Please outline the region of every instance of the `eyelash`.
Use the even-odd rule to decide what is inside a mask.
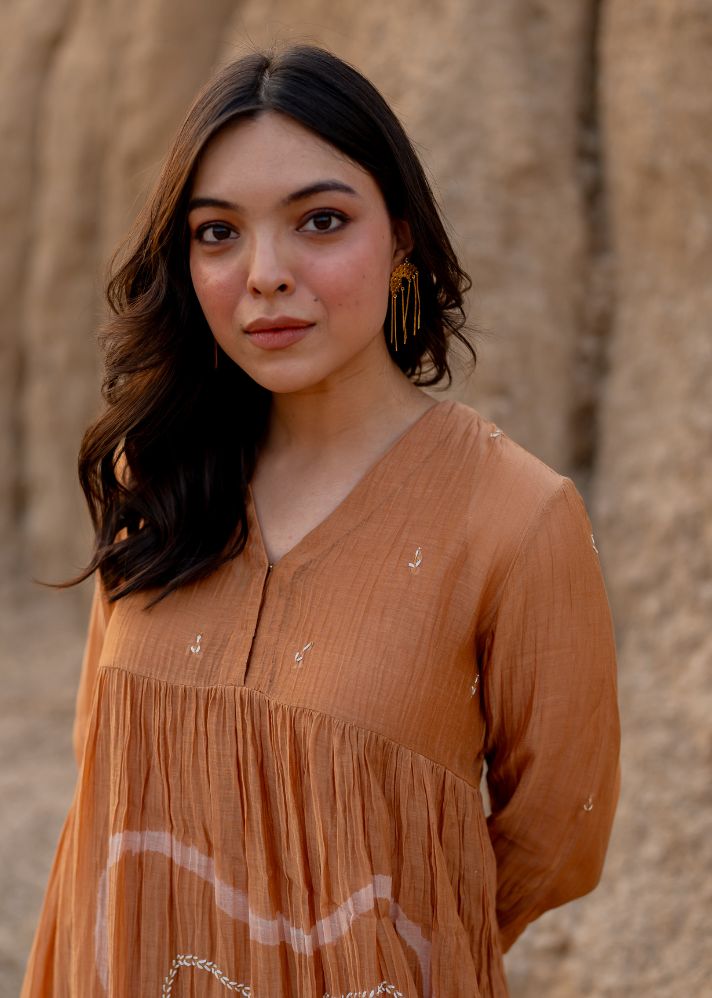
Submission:
[[[308,231],[314,232],[325,235],[331,234],[338,231],[344,227],[350,220],[344,213],[333,210],[319,210],[311,214],[300,227],[300,229],[309,222],[315,219],[320,218],[328,217],[337,219],[341,224],[334,228],[322,229],[313,229]],[[218,245],[221,243],[230,241],[229,238],[208,240],[204,238],[205,233],[213,229],[221,229],[227,231],[236,232],[232,227],[225,223],[212,222],[205,223],[197,228],[193,238],[197,241],[207,245]]]
[[[325,234],[329,234],[340,230],[349,221],[348,217],[341,212],[333,210],[320,210],[315,212],[306,219],[304,224],[318,218],[329,217],[338,219],[341,224],[335,228],[310,230]]]
[[[219,239],[207,240],[203,238],[205,233],[213,229],[219,229],[229,231],[235,231],[229,226],[224,223],[205,223],[197,228],[193,237],[196,241],[208,245],[217,245],[220,243],[229,241],[226,239]]]

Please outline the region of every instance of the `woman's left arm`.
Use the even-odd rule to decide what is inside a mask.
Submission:
[[[619,792],[619,720],[616,689],[616,660],[612,622],[591,528],[581,497],[570,480],[566,478],[529,527],[506,580],[482,663],[483,701],[487,725],[488,783],[493,810],[487,823],[497,862],[497,912],[503,950],[507,950],[528,924],[545,911],[593,890],[600,878]]]
[[[94,586],[78,686],[75,698],[75,710],[72,734],[73,748],[77,766],[81,765],[98,666],[108,622],[113,611],[113,605],[108,602],[98,570],[94,576]]]

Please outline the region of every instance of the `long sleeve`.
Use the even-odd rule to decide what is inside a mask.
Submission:
[[[81,763],[95,680],[107,625],[113,609],[106,599],[98,571],[95,576],[94,589],[76,699],[75,714],[72,737],[74,752],[78,767]]]
[[[505,952],[530,922],[547,910],[593,890],[600,878],[619,792],[619,719],[617,703],[615,646],[610,612],[588,517],[579,495],[570,479],[566,479],[533,519],[509,570],[485,650],[482,672],[484,709],[488,728],[486,754],[492,811],[488,823],[497,863],[497,909],[502,945]]]

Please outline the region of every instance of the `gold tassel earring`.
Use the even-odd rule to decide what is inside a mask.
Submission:
[[[404,346],[407,339],[407,328],[406,319],[411,297],[411,288],[414,288],[413,303],[414,307],[413,318],[413,337],[420,327],[420,302],[417,267],[406,259],[392,271],[390,280],[391,302],[391,320],[390,341],[397,353],[398,341],[396,330],[396,320],[395,316],[398,293],[400,292],[401,312],[401,321]],[[403,285],[403,280],[407,285],[407,292]]]

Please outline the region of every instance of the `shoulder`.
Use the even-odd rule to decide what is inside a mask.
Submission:
[[[511,517],[526,519],[546,504],[560,492],[573,487],[572,482],[509,437],[505,431],[472,407],[459,401],[453,401],[447,414],[442,453],[452,479],[462,486],[466,484],[473,500],[480,504],[484,501],[496,504]]]
[[[487,565],[496,578],[503,581],[521,551],[538,536],[540,546],[550,542],[552,533],[560,533],[562,542],[580,537],[589,542],[591,528],[583,501],[571,479],[552,468],[509,437],[501,428],[464,403],[453,402],[446,414],[436,460],[440,493],[450,512],[450,530],[454,519],[458,521],[460,538],[467,546],[475,563]]]
[[[481,583],[480,612],[485,623],[499,602],[507,582],[515,577],[542,580],[553,577],[569,578],[569,563],[577,563],[581,572],[598,572],[598,564],[588,516],[582,499],[572,480],[556,471],[509,437],[501,428],[467,405],[457,402],[445,414],[437,457],[442,505],[448,512],[445,533],[452,532],[467,547],[470,570]]]

